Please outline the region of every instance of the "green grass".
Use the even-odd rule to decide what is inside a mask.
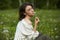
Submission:
[[[60,26],[60,10],[46,10],[40,9],[42,10],[36,9],[35,12],[36,12],[34,17],[32,17],[32,21],[34,22],[34,18],[37,16],[38,16],[40,20],[40,24],[39,22],[37,30],[42,33],[49,36],[54,40],[59,40],[60,38],[60,28],[59,30]],[[18,10],[16,9],[12,9],[14,10],[1,10],[0,13],[0,33],[1,37],[0,35],[0,40],[6,40],[6,36],[9,40],[13,40],[16,28],[16,26],[18,22]],[[4,30],[8,30],[8,32],[6,31]],[[4,31],[5,31],[5,32],[4,33]],[[6,35],[6,33],[7,33],[7,34]],[[4,37],[4,35],[5,35],[5,36]]]

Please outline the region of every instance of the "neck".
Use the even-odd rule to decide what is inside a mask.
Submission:
[[[32,24],[31,20],[30,22],[31,17],[27,16],[23,19],[26,19],[24,20],[30,24]]]
[[[25,17],[26,20],[30,20],[32,18],[28,16]]]

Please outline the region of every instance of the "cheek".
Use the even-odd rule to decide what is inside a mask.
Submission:
[[[34,14],[34,13],[30,11],[29,14],[31,16],[35,15]]]
[[[35,14],[31,11],[26,11],[27,15],[30,15],[31,16]]]
[[[33,14],[31,11],[27,12],[31,15]]]
[[[30,12],[30,14],[34,15],[32,14],[34,14],[34,10],[31,9]]]
[[[30,15],[31,14],[33,13],[30,11],[25,12]]]
[[[33,14],[31,13],[33,12],[29,11],[30,14]]]
[[[30,11],[26,13],[28,14],[27,15],[31,16],[31,17],[35,15]]]

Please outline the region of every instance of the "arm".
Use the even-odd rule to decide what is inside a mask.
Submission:
[[[35,21],[33,31],[36,32],[37,26],[37,25],[39,22],[39,18],[37,17],[36,16]]]

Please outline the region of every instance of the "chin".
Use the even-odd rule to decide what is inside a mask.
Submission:
[[[34,15],[31,15],[32,18]]]

